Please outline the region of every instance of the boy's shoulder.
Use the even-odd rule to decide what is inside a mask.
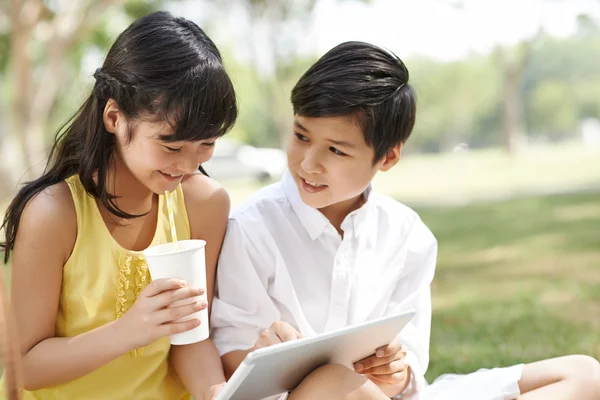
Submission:
[[[370,201],[372,201],[379,212],[381,218],[385,218],[391,221],[395,221],[397,223],[402,222],[413,223],[421,220],[417,212],[410,207],[389,196],[372,190]]]
[[[241,204],[233,208],[230,216],[230,220],[234,220],[240,223],[249,222],[255,222],[258,218],[262,219],[272,217],[279,217],[285,211],[290,210],[289,202],[282,186],[282,182],[277,182],[260,189]]]

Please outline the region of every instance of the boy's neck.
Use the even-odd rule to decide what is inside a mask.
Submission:
[[[365,203],[365,199],[364,194],[360,194],[360,195],[354,198],[337,203],[331,205],[320,209],[319,210],[330,222],[338,232],[339,234],[343,236],[343,232],[341,226],[345,218],[352,212],[362,207]]]

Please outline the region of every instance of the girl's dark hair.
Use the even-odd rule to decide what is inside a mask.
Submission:
[[[115,197],[106,188],[108,168],[114,160],[115,142],[114,136],[106,131],[103,121],[103,113],[108,100],[113,99],[127,120],[142,120],[167,121],[174,131],[160,138],[165,141],[198,141],[222,136],[234,125],[238,112],[233,85],[224,68],[220,53],[209,37],[194,23],[166,12],[156,12],[136,20],[118,37],[109,51],[103,66],[95,71],[96,82],[91,94],[78,111],[58,132],[44,174],[21,188],[6,212],[2,226],[5,230],[5,241],[0,244],[5,251],[5,263],[13,249],[20,218],[28,201],[39,192],[77,173],[86,191],[99,200],[114,215],[123,218],[137,217],[119,209],[115,203]],[[130,128],[129,141],[134,133]]]
[[[397,56],[374,45],[361,42],[347,42],[339,45],[329,51],[307,70],[294,87],[291,96],[294,113],[306,117],[320,117],[351,116],[357,121],[364,135],[366,143],[375,150],[375,162],[381,160],[389,150],[399,143],[404,143],[410,135],[414,126],[416,114],[416,97],[413,88],[408,84],[409,72],[405,65]]]

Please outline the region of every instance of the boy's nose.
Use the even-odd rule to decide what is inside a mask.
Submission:
[[[324,169],[319,159],[318,155],[310,151],[306,153],[304,158],[301,164],[301,168],[307,173],[311,174],[315,174],[322,173]]]

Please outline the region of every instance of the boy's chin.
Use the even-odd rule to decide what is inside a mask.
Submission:
[[[300,197],[303,203],[310,207],[317,209],[321,209],[329,206],[333,204],[332,200],[326,198],[320,194],[309,194],[300,192]]]

